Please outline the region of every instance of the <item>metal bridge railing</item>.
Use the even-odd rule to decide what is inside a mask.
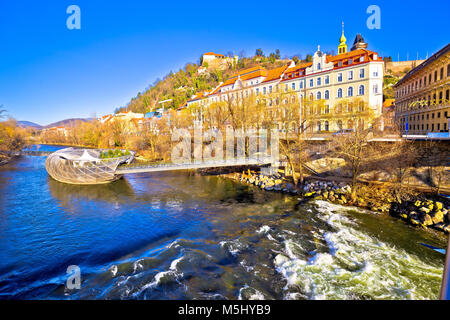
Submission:
[[[117,168],[116,173],[125,173],[128,171],[134,171],[138,170],[144,172],[146,168],[154,172],[158,169],[174,169],[178,170],[194,168],[204,168],[224,166],[256,165],[264,165],[273,164],[274,162],[272,157],[261,157],[251,158],[247,157],[245,158],[237,158],[220,160],[214,159],[204,159],[201,161],[193,161],[178,163],[145,164],[136,164],[122,165]]]

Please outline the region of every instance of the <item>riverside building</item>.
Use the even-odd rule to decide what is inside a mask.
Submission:
[[[449,128],[450,98],[450,43],[434,54],[429,58],[406,74],[395,86],[395,119],[403,134],[414,135],[426,135],[429,133],[444,132],[448,132]]]
[[[194,96],[187,103],[188,107],[195,104],[206,107],[212,103],[247,97],[251,95],[261,96],[267,104],[269,116],[276,118],[280,105],[287,102],[299,104],[299,125],[310,132],[330,132],[342,129],[353,128],[357,125],[367,128],[370,121],[365,122],[363,116],[357,124],[348,114],[370,114],[374,117],[380,117],[382,113],[383,95],[383,82],[384,62],[377,53],[366,49],[367,45],[361,35],[357,35],[352,50],[348,51],[344,31],[342,31],[338,48],[338,55],[328,55],[321,51],[319,46],[313,57],[311,62],[301,62],[297,65],[292,61],[288,64],[278,68],[267,70],[260,66],[243,70],[215,88],[210,92],[203,92]],[[283,92],[283,99],[272,98],[274,92]]]

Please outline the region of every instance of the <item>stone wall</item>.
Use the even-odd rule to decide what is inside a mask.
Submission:
[[[415,67],[422,63],[422,62],[426,60],[412,60],[408,61],[390,62],[385,63],[385,70],[391,70],[393,74],[394,73],[404,72],[407,68],[410,70]]]

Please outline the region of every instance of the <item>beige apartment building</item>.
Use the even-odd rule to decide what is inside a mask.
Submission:
[[[450,44],[447,45],[408,73],[395,85],[395,119],[403,134],[414,135],[425,135],[432,132],[448,132],[449,128],[450,100]]]

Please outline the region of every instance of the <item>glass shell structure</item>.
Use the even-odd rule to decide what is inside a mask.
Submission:
[[[66,148],[58,151],[51,154],[47,157],[45,165],[48,173],[52,178],[60,182],[71,184],[84,184],[84,185],[108,183],[118,179],[122,176],[115,173],[118,166],[122,164],[128,164],[132,162],[136,153],[131,151],[129,155],[102,159],[101,153],[109,150],[91,149],[84,149]]]

